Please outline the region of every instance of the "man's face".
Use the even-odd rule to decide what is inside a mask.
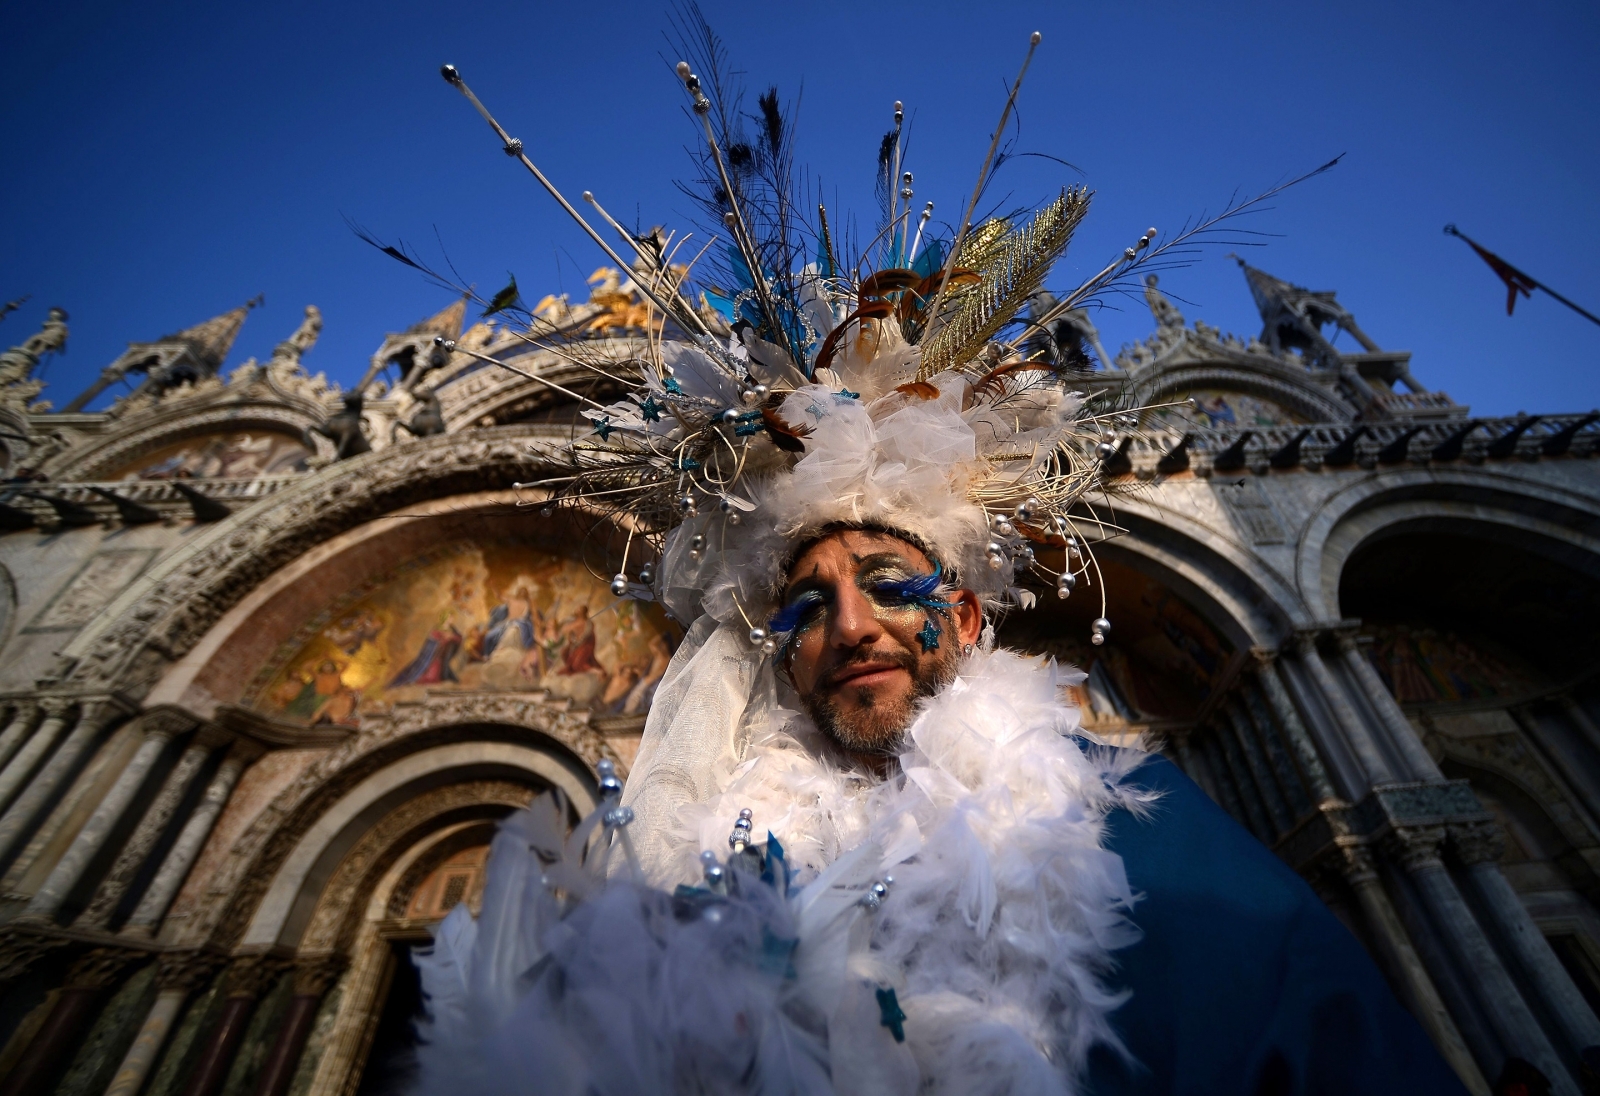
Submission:
[[[783,662],[800,697],[819,728],[846,751],[873,759],[894,755],[918,699],[929,696],[953,679],[963,646],[976,642],[981,628],[981,611],[975,594],[965,590],[916,597],[915,580],[934,574],[935,566],[920,549],[896,537],[872,531],[843,530],[825,536],[808,547],[790,568],[782,609],[794,622]]]

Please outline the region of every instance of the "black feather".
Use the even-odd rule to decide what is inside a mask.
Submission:
[[[778,101],[778,92],[776,86],[772,86],[757,99],[762,117],[767,146],[771,154],[775,157],[779,155],[782,147],[784,124]]]

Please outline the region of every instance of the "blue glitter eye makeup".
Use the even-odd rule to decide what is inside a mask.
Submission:
[[[812,612],[823,604],[824,598],[818,591],[808,590],[781,608],[769,621],[768,630],[773,635],[792,633]]]

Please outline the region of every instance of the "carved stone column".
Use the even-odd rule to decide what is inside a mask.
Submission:
[[[80,1037],[94,1016],[96,1006],[107,988],[114,984],[121,971],[137,954],[119,949],[93,949],[72,965],[49,1013],[7,1078],[8,1096],[42,1096],[52,1090],[68,1057],[78,1046]]]
[[[257,955],[236,959],[229,968],[227,991],[221,1014],[199,1054],[182,1096],[215,1096],[223,1084],[245,1032],[257,1000],[283,972],[283,960]]]
[[[39,772],[26,786],[0,820],[0,863],[6,862],[18,852],[59,791],[76,775],[84,758],[97,743],[102,731],[119,713],[119,708],[107,699],[82,702],[76,723]]]
[[[1295,635],[1295,649],[1345,734],[1369,782],[1375,785],[1395,782],[1395,776],[1371,735],[1370,731],[1353,707],[1343,688],[1328,669],[1317,648],[1315,632],[1307,631]]]
[[[123,931],[129,935],[145,937],[153,936],[210,832],[244,768],[260,754],[260,748],[251,743],[235,742],[172,846]]]
[[[1237,739],[1231,728],[1220,725],[1222,718],[1212,722],[1212,739],[1225,763],[1243,810],[1242,818],[1262,843],[1270,845],[1276,840],[1276,833],[1259,794],[1255,794],[1255,786]]]
[[[1369,849],[1360,845],[1340,846],[1342,872],[1355,894],[1375,944],[1400,984],[1403,1001],[1424,1028],[1473,1096],[1489,1096],[1489,1085],[1477,1065],[1381,883]]]
[[[1275,666],[1277,651],[1256,646],[1250,652],[1256,663],[1256,677],[1277,721],[1282,728],[1317,805],[1338,798],[1326,768]]]
[[[79,926],[100,928],[110,923],[121,900],[161,837],[166,832],[191,785],[215,748],[228,740],[228,736],[218,730],[203,727],[186,748],[120,853],[82,917],[76,922]]]
[[[61,906],[117,826],[129,805],[142,788],[152,769],[173,738],[194,727],[194,720],[186,714],[172,710],[161,710],[142,714],[138,719],[143,738],[133,756],[28,904],[22,915],[26,919],[53,920]]]
[[[1450,827],[1450,842],[1456,857],[1465,865],[1501,935],[1531,985],[1562,1028],[1574,1051],[1600,1045],[1600,1023],[1498,865],[1504,850],[1504,836],[1497,823],[1483,822]]]
[[[156,1061],[188,995],[213,973],[220,961],[219,957],[204,952],[179,952],[163,955],[160,959],[156,978],[158,993],[150,1011],[106,1091],[105,1096],[137,1096]]]
[[[45,716],[43,722],[29,735],[0,773],[0,810],[10,804],[25,785],[29,775],[54,745],[66,725],[66,715],[73,705],[73,700],[62,697],[45,697],[38,706]]]
[[[1389,690],[1384,684],[1369,660],[1360,650],[1356,629],[1352,626],[1339,628],[1334,635],[1345,664],[1355,677],[1382,720],[1395,746],[1405,760],[1408,768],[1407,779],[1438,781],[1445,778]]]
[[[1243,757],[1251,778],[1278,834],[1286,833],[1293,826],[1293,816],[1272,773],[1264,750],[1257,739],[1247,713],[1243,711],[1237,697],[1230,697],[1220,707],[1219,717],[1226,729],[1230,729]]]
[[[4,767],[20,748],[39,711],[37,702],[26,700],[19,703],[3,732],[0,732],[0,773],[4,772]]]
[[[298,958],[295,963],[294,992],[288,1011],[257,1081],[253,1096],[284,1096],[293,1078],[324,994],[333,984],[346,965],[345,957],[340,953]]]
[[[8,925],[0,928],[0,988],[20,977],[42,956],[67,945],[69,941],[58,937],[42,935],[26,926]]]
[[[1508,1054],[1521,1057],[1537,1066],[1552,1082],[1552,1091],[1563,1096],[1579,1096],[1579,1090],[1474,916],[1440,858],[1440,847],[1447,833],[1443,826],[1397,827],[1390,840],[1392,850],[1416,886],[1448,948],[1480,1000],[1483,1013]]]

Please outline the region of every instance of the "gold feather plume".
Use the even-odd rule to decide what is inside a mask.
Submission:
[[[1085,187],[1066,189],[1021,229],[1006,231],[1005,221],[986,222],[963,247],[956,265],[979,270],[982,279],[941,308],[947,318],[923,345],[918,380],[922,380],[948,369],[961,367],[976,358],[990,339],[1024,307],[1028,298],[1038,291],[1053,262],[1060,256],[1088,208],[1089,193]]]

